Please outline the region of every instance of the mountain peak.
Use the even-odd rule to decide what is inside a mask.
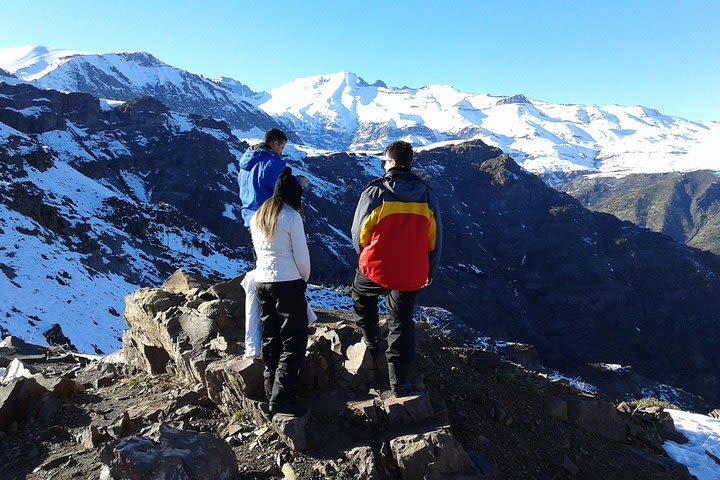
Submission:
[[[142,66],[149,67],[157,67],[168,66],[156,57],[151,54],[147,52],[141,51],[132,51],[130,52],[119,52],[115,54],[121,57],[126,60],[134,62]]]
[[[496,103],[497,105],[514,104],[532,104],[531,100],[528,100],[526,96],[522,94],[516,94],[509,97],[504,98],[500,100]]]
[[[21,76],[32,75],[41,71],[54,62],[69,56],[87,54],[82,52],[64,49],[57,49],[44,46],[23,46],[17,47],[0,48],[0,67],[9,72]]]

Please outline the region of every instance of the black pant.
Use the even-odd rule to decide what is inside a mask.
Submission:
[[[264,375],[264,386],[271,410],[294,403],[297,395],[300,373],[304,360],[308,335],[307,305],[305,296],[306,284],[303,279],[293,281],[266,283],[257,283],[256,292],[262,310],[263,336],[262,353],[265,366]]]
[[[415,358],[414,322],[412,316],[416,298],[418,291],[408,291],[388,290],[376,284],[357,270],[352,287],[352,299],[356,322],[362,331],[364,336],[369,343],[376,344],[380,340],[378,306],[378,295],[387,294],[387,310],[389,315],[388,328],[387,349],[385,353],[390,369],[390,380],[391,386],[407,382],[406,376]]]

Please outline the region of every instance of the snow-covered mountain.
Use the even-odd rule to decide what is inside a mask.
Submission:
[[[597,173],[620,175],[636,173],[707,169],[720,170],[720,122],[697,122],[664,115],[653,109],[637,106],[566,105],[528,99],[524,95],[498,96],[461,92],[448,85],[433,85],[420,88],[388,87],[380,81],[370,84],[349,71],[298,79],[269,91],[255,103],[268,113],[289,123],[306,143],[337,150],[371,150],[381,148],[393,140],[403,138],[419,145],[462,139],[480,139],[505,151],[529,171],[540,174]]]
[[[249,88],[237,82],[224,79],[216,81],[167,65],[148,53],[136,52],[93,54],[37,46],[0,49],[0,67],[20,79],[39,87],[71,92],[84,92],[103,99],[125,101],[144,96],[152,96],[161,101],[173,111],[184,113],[192,113],[224,119],[235,129],[255,136],[272,127],[284,128],[261,110],[248,103],[245,99],[258,97]]]
[[[448,85],[432,85],[420,88],[390,87],[378,80],[372,84],[347,71],[298,79],[266,92],[255,92],[240,81],[228,78],[213,80],[167,65],[148,53],[141,52],[92,54],[38,47],[0,48],[0,67],[22,80],[44,88],[85,92],[101,98],[123,101],[145,95],[155,96],[173,111],[206,115],[227,120],[239,136],[258,138],[264,130],[274,126],[286,129],[292,140],[312,147],[338,151],[379,150],[393,140],[403,138],[419,146],[473,139],[480,139],[507,152],[526,169],[551,181],[581,174],[597,174],[619,176],[635,173],[658,173],[675,171],[720,170],[720,123],[692,121],[664,115],[653,109],[640,106],[606,106],[560,104],[528,99],[524,95],[500,96],[462,92]]]
[[[230,189],[237,183],[231,165],[244,147],[233,138],[226,125],[170,112],[153,99],[141,99],[116,108],[103,110],[97,99],[85,94],[63,94],[26,85],[0,87],[0,270],[3,274],[0,299],[0,331],[33,340],[42,340],[41,333],[57,322],[82,352],[116,350],[124,323],[121,317],[124,296],[143,285],[156,285],[178,266],[220,278],[230,277],[247,268],[247,262],[222,241],[221,218],[194,219],[181,211],[194,205],[193,188],[204,192],[204,209],[218,202],[216,209],[234,229],[233,212],[238,212],[237,197]],[[188,182],[185,174],[174,183],[168,172],[189,168],[197,182]],[[196,162],[200,151],[214,158],[217,162]]]

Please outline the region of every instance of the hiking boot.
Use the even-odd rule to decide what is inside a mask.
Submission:
[[[395,396],[403,396],[423,394],[427,392],[424,384],[420,378],[416,373],[412,363],[406,363],[390,362],[388,365],[389,381],[391,394]]]
[[[271,418],[278,414],[286,415],[294,417],[303,417],[309,413],[309,409],[305,406],[297,403],[292,403],[288,404],[275,406],[270,406],[270,414]]]

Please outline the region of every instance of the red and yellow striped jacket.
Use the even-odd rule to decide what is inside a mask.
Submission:
[[[353,243],[359,255],[359,269],[364,275],[375,283],[389,290],[418,291],[434,273],[437,267],[442,243],[442,225],[436,197],[428,184],[408,169],[396,166],[381,177],[370,182],[361,195],[355,214],[352,230]]]

